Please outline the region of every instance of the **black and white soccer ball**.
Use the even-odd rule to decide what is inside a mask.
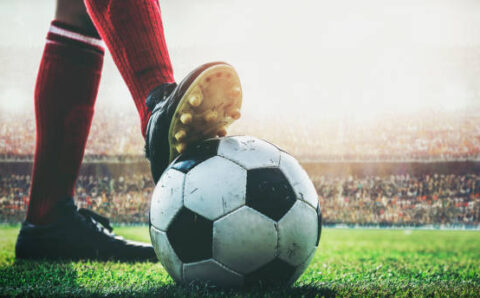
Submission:
[[[287,285],[294,282],[305,270],[313,257],[319,242],[321,231],[321,214],[317,194],[311,180],[295,158],[263,140],[247,136],[236,136],[204,141],[191,148],[174,160],[159,180],[153,193],[150,214],[150,235],[156,254],[164,267],[176,282],[187,284],[196,281],[207,282],[223,287],[238,287],[258,284],[269,285]]]

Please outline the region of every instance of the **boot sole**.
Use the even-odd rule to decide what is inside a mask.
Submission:
[[[221,137],[225,136],[227,127],[241,116],[240,111],[242,100],[242,93],[240,81],[238,75],[233,67],[227,64],[217,64],[202,71],[192,83],[181,98],[173,116],[169,128],[170,162],[187,149],[190,144],[197,142],[201,140],[218,136]]]

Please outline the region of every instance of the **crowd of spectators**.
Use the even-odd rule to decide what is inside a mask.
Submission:
[[[478,160],[480,156],[480,115],[473,110],[460,112],[439,112],[385,115],[370,119],[345,118],[333,120],[327,120],[320,117],[309,119],[305,117],[300,121],[290,121],[270,115],[258,119],[248,115],[233,125],[230,131],[231,134],[251,135],[268,140],[294,155],[301,161],[418,161]],[[119,112],[100,110],[95,115],[87,145],[85,156],[85,161],[121,161],[142,158],[144,150],[144,141],[141,135],[138,117],[134,111],[126,112]],[[0,160],[31,160],[34,149],[35,128],[32,116],[22,116],[5,114],[0,116]]]
[[[112,219],[116,222],[129,223],[145,223],[148,219],[148,212],[151,194],[154,186],[150,175],[134,175],[126,177],[121,176],[117,178],[109,176],[79,176],[75,189],[75,200],[78,207],[90,209]],[[29,201],[28,195],[30,184],[30,176],[26,175],[9,175],[5,176],[0,176],[0,221],[13,222],[18,222],[24,219],[25,214]]]
[[[281,119],[277,120],[268,118],[245,121],[243,125],[234,127],[234,133],[252,135],[264,138],[289,152],[302,161],[321,162],[357,162],[364,162],[368,161],[377,162],[394,161],[398,162],[421,161],[447,161],[480,160],[480,116],[472,111],[466,114],[441,112],[385,115],[370,119],[357,120],[353,119],[328,120],[320,119],[303,119],[297,122],[287,123]]]
[[[332,223],[359,224],[372,224],[427,225],[450,224],[479,226],[480,222],[480,175],[471,174],[463,175],[444,175],[435,174],[418,176],[402,175],[394,175],[382,177],[375,176],[365,177],[336,177],[314,176],[313,180],[317,190],[325,219]]]
[[[126,159],[138,157],[144,155],[144,141],[140,131],[140,126],[137,114],[126,112],[109,112],[100,110],[95,116],[90,131],[85,152],[85,159],[88,161],[97,161],[116,160],[123,161]],[[0,160],[31,160],[35,149],[35,122],[32,115],[28,114],[23,115],[13,114],[0,114]]]
[[[462,112],[440,112],[387,115],[369,120],[343,119],[335,121],[318,118],[287,122],[271,116],[258,119],[246,117],[232,126],[230,134],[253,135],[267,140],[288,151],[301,161],[343,161],[348,162],[423,161],[432,162],[437,161],[480,160],[480,116],[473,110]],[[474,174],[459,175],[455,174],[445,175],[436,174],[415,176],[405,175],[381,176],[322,176],[316,173],[310,173],[318,192],[323,211],[324,220],[328,223],[425,225],[430,224],[459,224],[480,225],[480,175]],[[91,209],[111,218],[117,222],[147,222],[149,203],[153,187],[149,173],[128,176],[80,176],[77,182],[75,199],[79,207]],[[84,162],[123,162],[144,160],[144,144],[137,115],[133,112],[120,112],[100,110],[96,113],[88,139]],[[32,161],[35,143],[35,124],[32,115],[13,115],[0,112],[0,161]],[[0,175],[0,220],[17,222],[23,219],[27,208],[30,177],[26,175]]]
[[[439,224],[480,226],[480,175],[471,174],[463,175],[434,175],[417,176],[401,175],[378,177],[333,177],[313,175],[312,179],[318,192],[323,215],[324,223],[404,225],[435,225]],[[75,199],[78,207],[91,209],[110,218],[115,222],[136,223],[147,223],[150,199],[154,186],[149,175],[133,175],[128,177],[94,176],[80,176],[77,182]],[[17,222],[23,220],[28,203],[28,196],[30,177],[26,175],[10,175],[0,177],[0,221]]]

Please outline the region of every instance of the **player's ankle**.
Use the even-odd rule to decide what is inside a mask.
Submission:
[[[43,212],[32,212],[32,214],[27,214],[26,218],[26,222],[36,226],[41,226],[48,225],[55,221],[58,217],[51,213],[54,213],[49,211]]]
[[[145,106],[147,107],[147,111],[144,116],[141,120],[141,131],[144,138],[146,138],[148,128],[148,124],[151,116],[151,113],[154,109],[157,104],[162,101],[166,99],[173,91],[177,85],[174,81],[173,83],[163,83],[154,88],[152,88],[145,100]]]
[[[39,204],[35,201],[30,204],[26,217],[26,221],[31,224],[37,226],[42,226],[51,224],[58,220],[61,216],[63,212],[64,206],[74,206],[75,204],[72,197],[63,197],[65,198],[54,200],[50,200],[43,203],[45,204]]]

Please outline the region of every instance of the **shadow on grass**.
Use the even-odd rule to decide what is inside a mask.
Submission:
[[[27,261],[15,261],[12,266],[0,267],[0,296],[66,296],[77,295],[81,292],[78,288],[76,281],[77,274],[70,262]]]
[[[107,296],[152,297],[332,297],[336,296],[336,292],[329,288],[312,285],[302,285],[291,287],[281,287],[275,288],[257,287],[245,289],[223,289],[204,284],[194,284],[186,286],[169,283],[157,283],[147,280],[145,286],[131,288],[127,285],[119,286],[104,284],[93,275],[83,273],[80,278],[84,282],[78,282],[79,275],[74,267],[75,262],[25,261],[15,261],[11,266],[0,267],[0,296],[50,296],[60,297],[69,296],[80,296],[84,297]],[[99,264],[86,264],[86,266],[96,266]],[[90,279],[91,283],[85,283],[85,279]]]
[[[223,289],[201,284],[186,286],[172,284],[164,287],[159,287],[149,293],[138,293],[134,295],[137,297],[149,297],[153,296],[168,297],[231,297],[333,297],[337,296],[335,291],[332,289],[324,287],[317,287],[313,285],[305,285],[299,286],[272,288],[257,287],[245,289]]]

